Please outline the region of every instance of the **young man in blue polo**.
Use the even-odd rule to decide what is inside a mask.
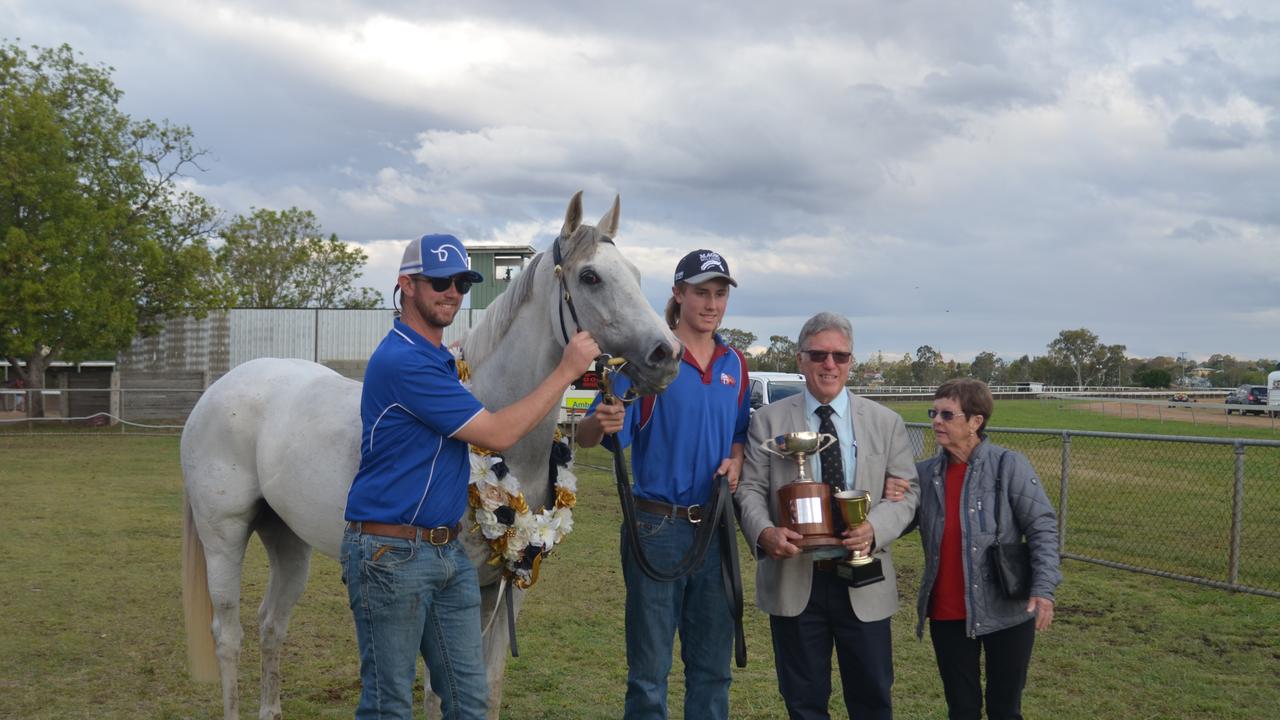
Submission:
[[[450,325],[471,285],[484,279],[469,268],[467,251],[453,235],[427,235],[409,243],[404,254],[396,286],[404,299],[401,316],[370,358],[361,397],[361,462],[348,496],[341,562],[356,626],[362,685],[356,719],[411,718],[417,655],[424,657],[434,692],[440,696],[444,718],[485,718],[489,692],[483,660],[478,576],[457,536],[466,505],[469,473],[468,443],[504,452],[560,403],[564,391],[601,353],[589,335],[581,331],[569,341],[558,367],[528,396],[492,414],[459,382],[454,358],[442,344],[444,328]]]
[[[688,253],[678,264],[665,316],[685,350],[677,379],[661,394],[645,397],[624,409],[620,404],[596,404],[577,430],[577,440],[584,448],[599,444],[604,435],[613,433],[624,448],[630,445],[640,546],[651,564],[660,569],[672,568],[691,547],[701,507],[709,502],[715,477],[726,474],[731,490],[736,488],[742,465],[749,415],[748,375],[745,357],[715,334],[726,310],[731,285],[737,287],[722,256],[706,249]],[[625,544],[631,541],[624,526],[622,560],[626,589],[626,642],[628,678],[624,718],[667,718],[667,683],[676,631],[680,634],[686,686],[685,718],[727,719],[734,626],[722,578],[718,536],[714,536],[703,562],[690,576],[666,583],[645,576]],[[629,383],[621,376],[614,391],[621,397]]]

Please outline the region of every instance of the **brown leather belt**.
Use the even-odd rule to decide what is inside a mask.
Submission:
[[[460,523],[450,527],[442,526],[427,528],[409,525],[400,525],[371,522],[354,522],[348,522],[348,527],[356,533],[428,542],[433,545],[443,545],[447,544],[457,537],[461,528]]]
[[[682,506],[638,497],[634,499],[636,509],[655,514],[674,517],[686,520],[693,524],[701,523],[703,509],[702,505]]]

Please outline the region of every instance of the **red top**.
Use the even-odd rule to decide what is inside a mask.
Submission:
[[[932,591],[928,615],[931,619],[944,621],[953,620],[962,620],[966,618],[964,575],[960,518],[960,505],[967,464],[952,461],[948,465],[945,480],[945,507],[944,528],[941,542],[938,571]]]

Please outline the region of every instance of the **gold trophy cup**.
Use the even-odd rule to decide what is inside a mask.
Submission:
[[[784,526],[803,536],[793,543],[807,553],[841,547],[841,539],[835,535],[832,512],[830,487],[824,483],[818,483],[807,477],[806,469],[809,458],[838,440],[834,435],[810,431],[800,431],[783,434],[764,441],[761,446],[767,452],[794,460],[798,465],[797,480],[784,486],[777,491]]]
[[[855,550],[848,558],[836,565],[836,574],[852,587],[862,587],[884,580],[881,561]],[[848,527],[853,528],[865,522],[869,512],[871,501],[870,493],[865,490],[845,490],[834,495],[842,516]]]

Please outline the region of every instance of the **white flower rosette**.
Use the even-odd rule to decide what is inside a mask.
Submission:
[[[508,572],[526,581],[530,581],[530,572],[516,567],[531,544],[548,552],[571,532],[573,524],[571,506],[576,500],[576,477],[566,468],[560,468],[557,474],[555,507],[532,513],[528,508],[517,480],[509,471],[502,479],[492,470],[495,464],[502,461],[501,456],[470,453],[471,479],[479,505],[473,501],[474,520],[486,539],[490,541],[495,555],[501,557]],[[504,505],[516,509],[513,525],[508,526],[498,521],[496,511]]]

